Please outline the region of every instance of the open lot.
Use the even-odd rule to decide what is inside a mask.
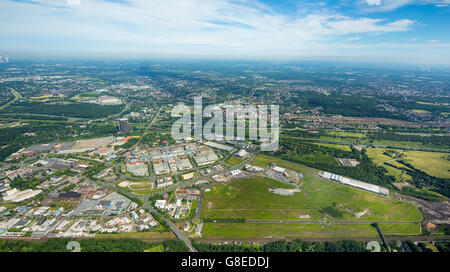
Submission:
[[[244,162],[244,159],[233,156],[232,156],[225,162],[227,163],[234,166],[240,164],[243,160]]]
[[[273,162],[280,166],[301,172],[304,176],[300,187],[301,191],[291,196],[283,196],[269,192],[268,188],[293,188],[292,186],[269,178],[257,177],[232,181],[212,187],[210,192],[205,192],[201,214],[201,218],[240,218],[268,220],[272,219],[283,220],[319,220],[328,214],[322,209],[338,210],[341,214],[336,220],[373,221],[421,221],[421,215],[415,207],[407,203],[394,200],[371,193],[335,183],[327,180],[321,179],[317,176],[318,170],[301,165],[262,155],[259,155],[252,164],[264,165]]]

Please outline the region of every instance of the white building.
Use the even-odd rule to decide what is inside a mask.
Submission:
[[[164,209],[166,205],[166,202],[168,201],[164,200],[157,200],[155,204],[155,207],[160,209]]]
[[[42,192],[41,190],[35,190],[29,189],[22,191],[18,190],[15,188],[13,189],[5,192],[3,198],[4,202],[12,202],[14,203],[21,202],[28,199],[32,198],[36,196]]]

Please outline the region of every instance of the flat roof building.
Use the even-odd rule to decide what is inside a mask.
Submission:
[[[170,173],[170,169],[166,162],[159,162],[161,163],[157,163],[153,164],[153,168],[156,175],[158,175]]]

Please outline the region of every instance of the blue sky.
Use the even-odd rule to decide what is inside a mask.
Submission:
[[[15,57],[93,57],[107,58],[111,57],[130,58],[216,58],[249,59],[377,61],[450,64],[450,0],[326,0],[322,1],[304,0],[158,0],[0,0],[0,55],[9,55],[11,59]]]

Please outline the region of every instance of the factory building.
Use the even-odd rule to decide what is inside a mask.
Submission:
[[[342,184],[354,187],[361,189],[379,194],[386,196],[389,196],[389,189],[372,184],[348,178],[328,172],[323,171],[319,173],[319,176],[326,179],[329,179]]]

